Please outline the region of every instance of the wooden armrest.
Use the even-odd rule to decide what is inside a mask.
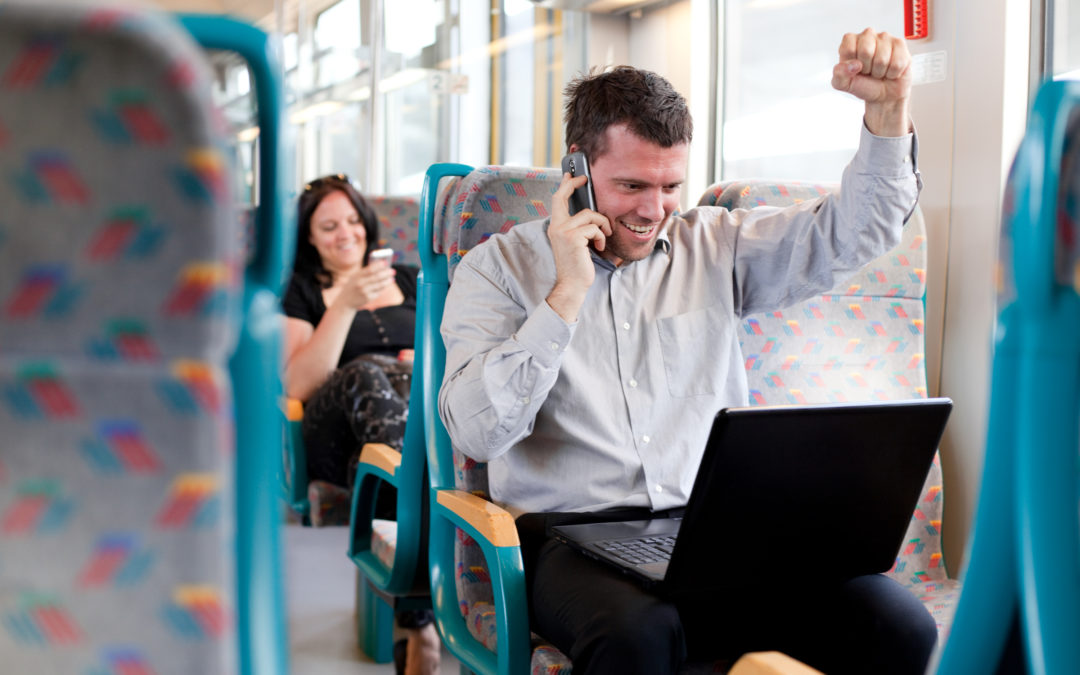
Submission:
[[[737,661],[729,672],[729,675],[822,675],[822,673],[780,652],[771,651],[769,652],[757,652],[745,654]]]
[[[497,547],[519,546],[520,542],[513,517],[510,513],[493,503],[470,493],[459,490],[440,490],[437,494],[437,503],[454,513],[477,530],[487,540]]]
[[[395,450],[386,444],[376,443],[368,443],[363,446],[360,456],[359,462],[380,468],[393,477],[401,463],[402,457],[401,453]]]
[[[303,403],[299,399],[291,398],[285,398],[282,403],[286,419],[292,422],[299,422],[303,420]]]

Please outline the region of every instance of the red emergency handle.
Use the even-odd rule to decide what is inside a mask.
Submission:
[[[904,0],[904,17],[905,37],[910,40],[926,38],[928,35],[928,29],[929,19],[927,6],[929,0]]]

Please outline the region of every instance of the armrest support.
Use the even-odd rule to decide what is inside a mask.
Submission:
[[[284,431],[283,463],[280,475],[280,487],[289,506],[307,522],[310,517],[310,506],[307,493],[308,485],[306,466],[306,455],[302,437],[303,403],[297,398],[279,397],[279,406],[284,418]]]
[[[303,420],[303,403],[299,399],[291,398],[285,398],[283,401],[283,410],[288,421],[293,422],[299,422]]]
[[[757,652],[745,654],[734,665],[729,674],[734,675],[822,675],[819,671],[779,652]]]
[[[469,524],[495,547],[517,547],[520,543],[514,520],[510,513],[495,504],[473,494],[459,490],[440,490],[437,494],[437,502]]]
[[[385,444],[377,443],[368,443],[363,446],[359,460],[359,464],[365,464],[380,469],[386,473],[392,478],[395,474],[402,461],[402,454]]]
[[[528,673],[531,651],[523,565],[516,528],[512,515],[497,505],[465,491],[449,489],[438,489],[433,491],[430,527],[429,568],[432,591],[432,600],[439,630],[451,652],[460,659],[471,664],[475,673]],[[493,594],[492,602],[495,610],[497,651],[493,653],[471,635],[461,615],[454,576],[455,565],[454,548],[458,539],[455,528],[460,528],[476,541],[486,561]]]

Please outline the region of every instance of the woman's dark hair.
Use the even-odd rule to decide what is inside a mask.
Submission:
[[[665,148],[691,141],[693,129],[692,119],[685,100],[666,79],[652,72],[627,66],[619,66],[607,71],[593,71],[570,82],[564,90],[565,104],[566,144],[568,148],[576,144],[591,161],[606,152],[606,131],[611,125],[624,124],[636,136]]]
[[[298,199],[298,209],[296,251],[294,266],[295,273],[317,281],[324,289],[332,286],[332,276],[324,267],[319,253],[310,241],[311,227],[311,218],[317,207],[326,196],[336,191],[344,193],[353,205],[364,225],[366,237],[366,246],[362,262],[367,265],[369,252],[378,244],[379,233],[377,216],[374,210],[344,174],[338,174],[317,179],[305,185]]]

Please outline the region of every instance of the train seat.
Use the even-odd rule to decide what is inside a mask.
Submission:
[[[281,486],[287,504],[304,523],[316,526],[347,525],[349,521],[351,494],[347,489],[324,481],[307,481],[304,447],[301,432],[304,405],[297,399],[288,399],[283,406],[286,425]],[[418,239],[418,223],[419,203],[417,198],[409,196],[387,196],[376,195],[367,197],[378,218],[380,235],[378,246],[394,249],[394,264],[406,264],[419,266]],[[396,540],[396,526],[389,520],[376,527],[374,546],[383,551],[388,558],[392,558]]]
[[[915,212],[898,247],[828,293],[790,309],[747,318],[740,324],[753,404],[926,397],[922,329],[926,234],[920,213]],[[430,560],[433,597],[453,599],[434,603],[440,629],[459,658],[476,672],[570,672],[569,658],[528,631],[519,555],[512,516],[484,500],[488,500],[486,467],[453,450],[437,416],[437,386],[426,391],[429,474],[433,486]],[[432,296],[444,298],[456,264],[467,250],[495,232],[505,231],[517,223],[544,217],[560,174],[557,170],[490,167],[469,172],[467,167],[441,168],[437,165],[429,171],[427,192],[444,175],[460,174],[436,198],[426,195],[422,204],[421,227],[432,221],[432,260],[424,259],[424,271],[445,282]],[[940,468],[936,462],[892,574],[919,595],[945,631],[957,583],[947,578],[940,554]],[[770,182],[724,184],[708,190],[701,203],[745,208],[764,203],[788,204],[825,193],[827,187]],[[439,340],[439,312],[429,312],[423,320],[431,340]],[[423,364],[429,383],[441,381],[443,362],[435,360]],[[694,664],[687,672],[712,672],[719,664]]]
[[[392,248],[395,252],[393,263],[398,264],[407,264],[416,266],[420,264],[418,241],[419,231],[419,200],[412,196],[376,196],[369,197],[369,201],[379,220],[380,235],[379,246]]]
[[[924,303],[927,262],[925,222],[918,206],[904,229],[901,244],[825,294],[780,311],[745,317],[739,328],[752,405],[810,403],[917,398],[927,397],[924,334]],[[941,641],[947,637],[959,590],[959,582],[948,574],[942,552],[943,478],[939,459],[936,455],[890,576],[917,595],[936,620]],[[784,206],[821,196],[839,186],[757,180],[725,182],[708,188],[698,204],[702,206],[721,206],[732,209],[769,205]]]
[[[952,636],[938,655],[936,672],[946,675],[975,672],[1080,673],[1080,646],[1075,639],[1080,620],[1080,533],[1078,437],[1080,410],[1080,343],[1073,338],[1080,330],[1080,107],[1080,82],[1048,79],[1038,91],[1006,184],[999,249],[998,304],[986,448],[978,499]]]
[[[0,5],[0,437],[0,659],[6,672],[284,673],[286,669],[282,580],[274,498],[265,499],[275,467],[264,460],[274,417],[280,333],[271,326],[289,234],[270,198],[260,211],[253,264],[245,265],[229,174],[229,139],[220,113],[212,104],[213,74],[200,49],[173,17],[137,8],[35,1]],[[259,111],[262,194],[272,194],[280,156],[278,104]],[[265,33],[224,18],[216,24],[245,55],[272,56]],[[262,61],[251,63],[264,101],[280,97],[280,81],[263,77],[280,69]]]
[[[430,167],[421,199],[421,256],[423,273],[417,343],[423,340],[426,353],[417,362],[428,385],[424,389],[424,414],[428,456],[428,471],[431,487],[429,564],[433,606],[440,634],[463,666],[477,673],[569,673],[569,660],[553,647],[529,633],[525,605],[522,564],[513,517],[488,502],[486,464],[476,462],[453,450],[437,412],[445,355],[440,329],[444,302],[454,268],[466,251],[496,232],[504,232],[518,223],[544,218],[562,173],[556,169],[532,169],[497,166],[477,168],[451,164]]]

